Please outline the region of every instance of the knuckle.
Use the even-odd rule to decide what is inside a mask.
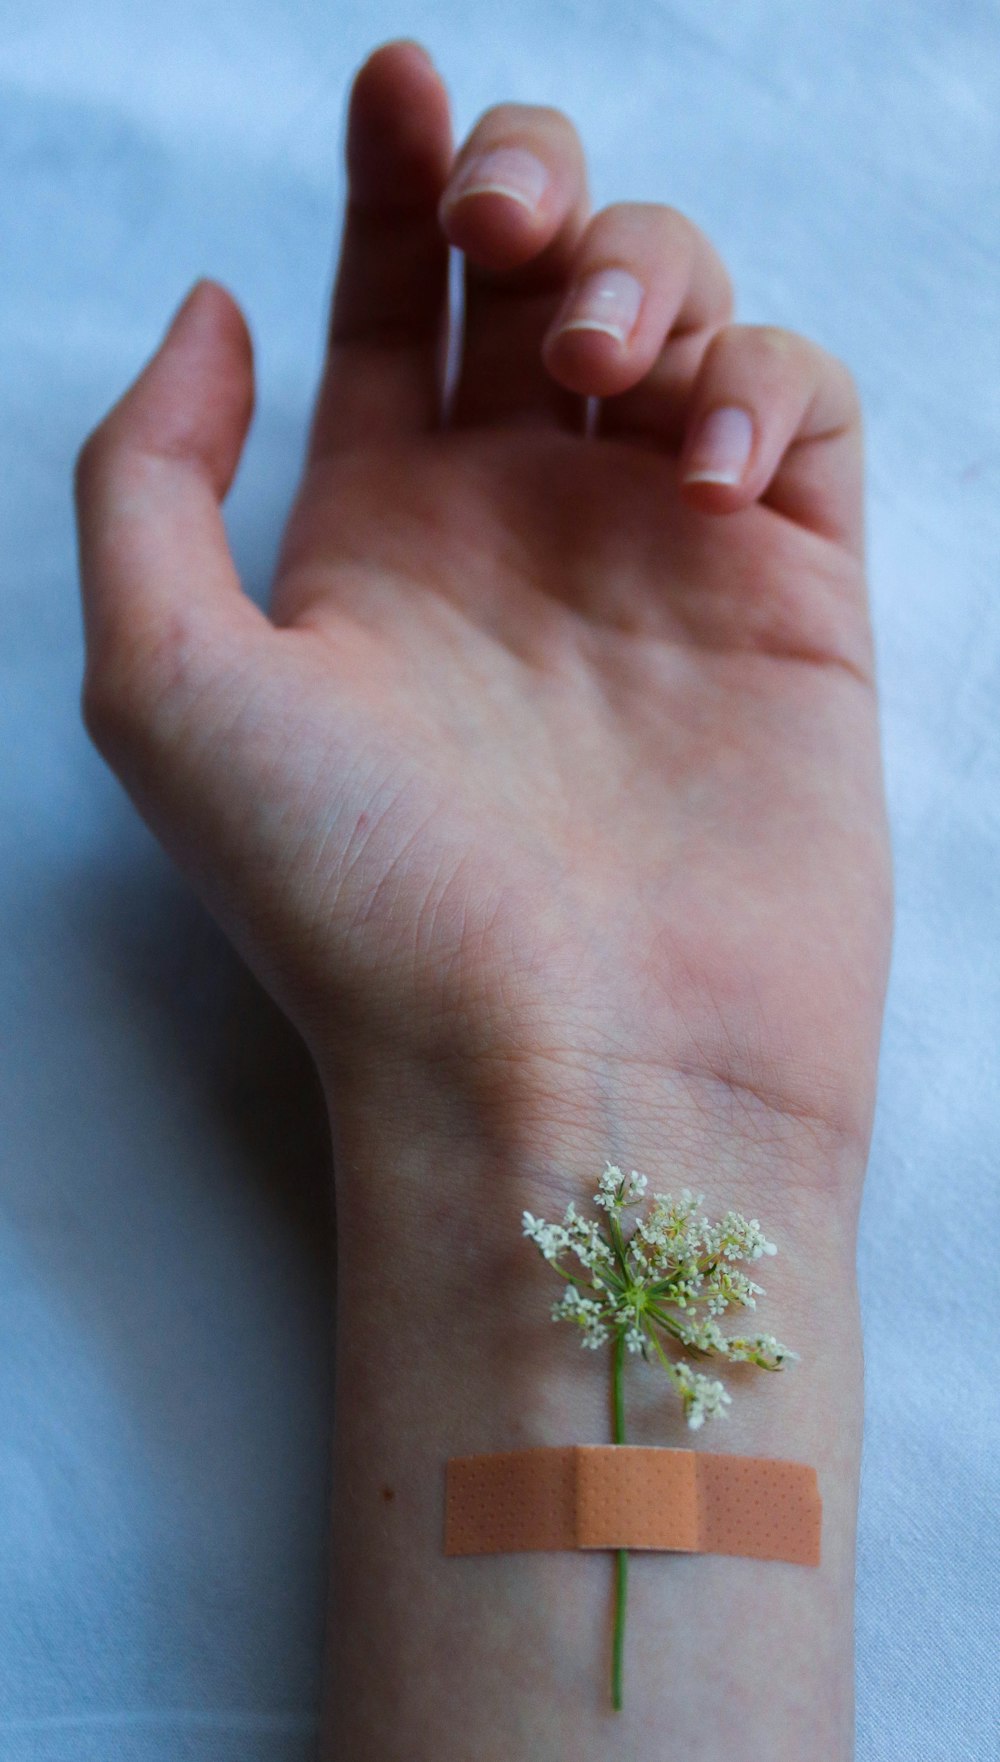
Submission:
[[[808,370],[813,366],[815,346],[799,334],[775,325],[729,323],[715,336],[712,347],[715,360],[725,371],[735,367],[742,372],[749,371],[772,384],[776,377],[786,378],[790,372]]]
[[[564,110],[557,106],[537,104],[519,106],[525,120],[530,120],[565,137],[577,141],[578,132],[572,120]]]
[[[651,218],[668,240],[683,238],[692,251],[704,237],[699,227],[686,213],[668,204],[647,204],[647,208]]]
[[[88,649],[81,698],[82,719],[87,732],[98,749],[112,764],[138,749],[154,746],[163,727],[183,713],[183,700],[193,694],[199,662],[205,664],[205,646],[187,620],[175,614],[157,624],[155,631],[141,627],[125,630],[118,625],[106,631]]]
[[[88,495],[105,470],[110,446],[110,437],[106,421],[102,422],[86,436],[76,455],[73,471],[74,494],[78,502]]]
[[[753,378],[765,392],[784,385],[805,386],[812,394],[813,404],[829,413],[829,429],[848,429],[863,426],[863,409],[860,391],[853,373],[845,362],[809,337],[778,326],[763,324],[728,324],[717,333],[709,347],[712,376],[735,376],[740,382]]]
[[[466,149],[481,150],[500,145],[524,145],[526,136],[531,137],[527,144],[540,144],[553,136],[559,145],[581,152],[578,132],[571,118],[560,108],[548,105],[507,101],[490,106],[479,115],[469,133]]]
[[[664,204],[637,200],[621,199],[603,206],[591,219],[590,228],[599,233],[606,230],[617,234],[655,234],[661,243],[666,242],[674,245],[681,238],[692,244],[697,236],[697,229],[692,221],[679,210]]]
[[[100,656],[88,655],[81,695],[81,711],[84,727],[95,747],[112,763],[128,750],[137,735],[139,726],[141,697],[124,668],[106,651]]]
[[[785,328],[770,324],[761,324],[736,327],[742,333],[743,347],[757,359],[763,362],[771,361],[781,363],[800,360],[810,352],[811,346],[804,337]]]
[[[758,360],[765,369],[770,365],[797,375],[799,379],[811,382],[826,403],[833,401],[837,409],[842,411],[844,425],[860,420],[861,410],[860,394],[852,372],[845,362],[813,339],[796,332],[774,326],[763,325],[753,327]]]
[[[853,371],[843,359],[821,349],[823,371],[835,388],[838,402],[843,409],[845,421],[860,426],[863,418],[863,409],[861,391]]]

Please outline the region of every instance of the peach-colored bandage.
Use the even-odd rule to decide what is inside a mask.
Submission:
[[[815,1468],[784,1460],[666,1448],[613,1445],[535,1448],[449,1459],[446,1471],[445,1554],[460,1555],[516,1551],[625,1548],[739,1555],[816,1566],[820,1560],[821,1503]]]

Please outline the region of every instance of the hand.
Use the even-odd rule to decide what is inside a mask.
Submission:
[[[423,50],[401,41],[375,51],[352,87],[348,144],[350,192],[326,363],[303,480],[288,526],[268,618],[241,592],[218,509],[237,467],[254,400],[250,341],[238,306],[213,282],[193,289],[153,360],[83,447],[77,476],[88,653],[84,711],[94,739],[252,965],[302,1029],[324,1068],[344,1078],[363,1059],[467,1061],[489,1083],[516,1068],[540,1097],[622,1089],[650,1074],[672,1101],[770,1135],[788,1126],[866,1146],[889,943],[890,881],[863,560],[861,431],[857,396],[847,368],[814,344],[783,330],[732,324],[730,278],[703,233],[668,206],[622,202],[590,215],[581,142],[562,112],[507,103],[486,111],[453,161],[446,92]],[[702,419],[723,407],[747,412],[752,451],[732,482],[703,472]],[[448,241],[465,252],[465,350],[451,408],[442,406]],[[601,296],[594,329],[571,292],[608,265],[627,306],[629,272],[645,292],[614,337],[614,300]],[[529,173],[545,184],[535,205],[494,188]],[[586,433],[587,397],[599,399],[595,432]]]

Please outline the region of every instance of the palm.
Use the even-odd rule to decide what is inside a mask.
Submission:
[[[878,769],[873,696],[860,671],[868,642],[861,571],[849,554],[760,505],[719,522],[686,507],[673,491],[669,460],[652,448],[528,430],[438,437],[351,454],[314,466],[292,516],[274,594],[274,616],[298,635],[281,726],[294,716],[293,760],[276,765],[254,739],[247,794],[261,823],[293,828],[300,874],[282,944],[314,949],[318,923],[332,925],[330,984],[349,978],[371,999],[390,966],[422,1019],[479,1001],[487,1025],[519,974],[544,973],[543,997],[522,977],[517,1000],[527,1010],[551,1010],[557,996],[603,989],[605,1030],[641,992],[667,1000],[652,1023],[659,1045],[756,1087],[781,1089],[788,1106],[833,1072],[842,1022],[828,1004],[864,984],[870,963],[863,890],[879,891]],[[802,1066],[803,1033],[814,1056]]]

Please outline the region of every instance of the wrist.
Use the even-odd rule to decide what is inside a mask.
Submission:
[[[629,1086],[629,1109],[581,1108],[577,1091],[540,1101],[541,1086],[485,1084],[482,1072],[433,1069],[365,1062],[330,1098],[337,1181],[338,1292],[331,1675],[328,1680],[327,1753],[363,1756],[465,1754],[451,1732],[454,1680],[461,1680],[499,1754],[529,1754],[607,1754],[612,1738],[637,1756],[654,1753],[644,1719],[676,1734],[680,1753],[727,1754],[737,1736],[730,1709],[759,1741],[754,1755],[849,1754],[851,1720],[851,1610],[862,1392],[853,1249],[859,1154],[814,1133],[724,1131],[721,1120],[675,1098],[669,1109]],[[780,1373],[725,1367],[734,1402],[727,1415],[692,1435],[673,1392],[641,1361],[625,1371],[628,1442],[780,1457],[816,1467],[824,1506],[820,1569],[711,1557],[633,1556],[628,1670],[632,1685],[625,1714],[604,1713],[610,1558],[553,1553],[458,1561],[443,1555],[444,1473],[447,1457],[538,1446],[611,1442],[611,1360],[549,1320],[554,1279],[521,1229],[522,1209],[557,1220],[571,1198],[585,1214],[606,1157],[647,1172],[652,1189],[702,1191],[711,1217],[732,1206],[759,1217],[778,1254],[762,1263],[759,1323],[802,1356]],[[707,1656],[720,1690],[709,1714],[682,1686],[703,1680]],[[421,1707],[423,1723],[400,1740],[397,1709]],[[822,1717],[800,1683],[822,1684]],[[377,1627],[383,1642],[376,1669],[367,1638]]]
[[[847,1389],[860,1378],[855,1263],[855,1219],[863,1166],[859,1150],[802,1125],[743,1130],[663,1083],[643,1107],[634,1081],[630,1131],[606,1105],[608,1090],[588,1115],[579,1098],[527,1090],[520,1078],[486,1094],[481,1073],[430,1072],[382,1063],[329,1097],[337,1174],[338,1256],[345,1338],[397,1338],[400,1321],[428,1364],[438,1355],[456,1386],[470,1390],[481,1382],[508,1396],[508,1419],[521,1443],[606,1442],[608,1415],[601,1354],[580,1351],[576,1337],[548,1320],[556,1282],[521,1229],[524,1209],[557,1223],[571,1201],[588,1217],[597,1176],[609,1158],[648,1174],[650,1192],[693,1189],[713,1218],[732,1208],[758,1218],[780,1253],[760,1264],[766,1291],[752,1327],[778,1335],[802,1360],[775,1374],[719,1366],[736,1393],[729,1415],[709,1430],[721,1447],[766,1451],[769,1433],[780,1455],[784,1430],[808,1437],[813,1416],[831,1412],[832,1382]],[[678,1402],[646,1366],[638,1363],[629,1383],[633,1442],[690,1443]],[[454,1438],[454,1453],[504,1447],[504,1425],[495,1399],[490,1434]],[[458,1403],[461,1412],[478,1427],[483,1404]]]
[[[823,1119],[821,1110],[792,1112],[692,1069],[518,1051],[501,1057],[417,1058],[382,1044],[320,1069],[334,1140],[338,1203],[344,1214],[356,1207],[359,1229],[372,1206],[380,1209],[382,1229],[398,1221],[404,1242],[434,1256],[471,1231],[481,1241],[499,1212],[519,1222],[523,1208],[553,1218],[570,1202],[585,1203],[606,1160],[644,1172],[652,1190],[703,1192],[713,1213],[732,1208],[755,1214],[818,1254],[853,1262],[855,1227],[868,1149],[866,1136],[841,1131]],[[446,1206],[448,1229],[438,1228]]]

